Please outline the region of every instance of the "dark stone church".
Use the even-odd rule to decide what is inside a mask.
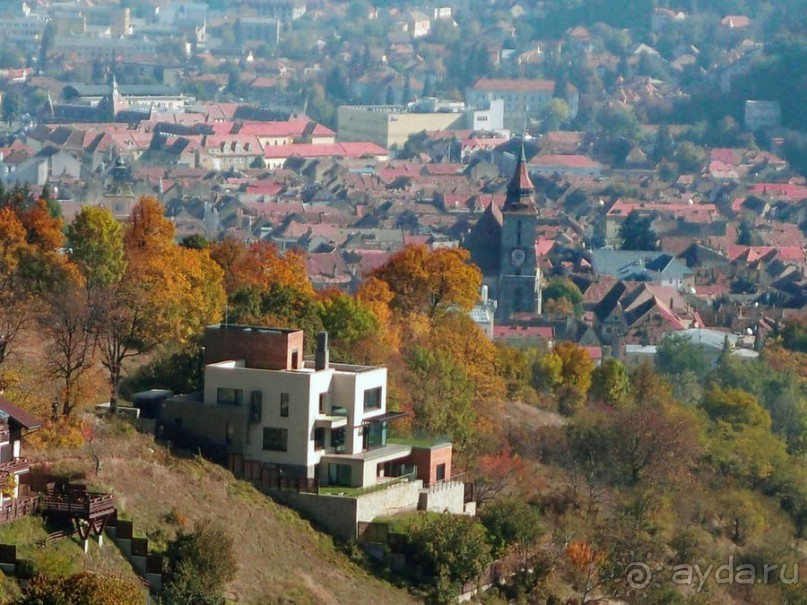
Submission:
[[[501,211],[492,200],[469,235],[465,246],[471,253],[472,262],[478,265],[483,274],[485,282],[489,285],[498,301],[496,323],[507,324],[515,314],[521,317],[541,315],[541,274],[538,264],[535,244],[540,215],[534,186],[529,176],[523,145],[514,173],[508,184],[505,202]]]

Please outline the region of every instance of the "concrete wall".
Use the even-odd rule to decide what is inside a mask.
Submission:
[[[458,481],[448,481],[436,485],[421,492],[418,509],[423,510],[439,512],[447,511],[456,514],[466,514],[464,499],[465,487],[464,482]]]
[[[298,493],[293,491],[271,490],[267,492],[273,499],[296,510],[329,533],[343,540],[354,540],[358,537],[357,523],[363,521],[368,522],[380,516],[388,516],[403,512],[417,511],[422,481],[412,481],[360,496],[356,498],[337,496]]]
[[[292,491],[268,490],[269,494],[273,499],[294,509],[327,532],[341,539],[351,541],[357,538],[357,500],[353,498],[298,493]]]
[[[362,521],[368,522],[380,516],[387,516],[417,510],[420,491],[423,486],[422,481],[416,480],[398,484],[388,488],[383,489],[360,496],[357,500],[357,522]]]

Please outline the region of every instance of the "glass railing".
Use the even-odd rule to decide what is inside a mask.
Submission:
[[[342,416],[346,417],[348,416],[348,412],[347,408],[340,406],[332,406],[331,411],[331,415],[336,416]]]

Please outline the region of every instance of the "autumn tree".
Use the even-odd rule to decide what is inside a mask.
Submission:
[[[66,576],[55,576],[37,575],[26,586],[21,597],[13,602],[17,605],[60,605],[64,604],[79,605],[141,605],[145,598],[143,589],[134,581],[120,577],[103,575],[87,572]]]
[[[220,320],[225,300],[222,271],[205,250],[187,249],[173,243],[173,224],[163,216],[162,206],[153,198],[144,197],[136,204],[124,234],[125,271],[120,279],[98,293],[95,323],[101,362],[107,372],[110,391],[110,412],[115,412],[125,360],[151,351],[166,341],[185,342],[205,325]]]
[[[591,358],[586,350],[571,342],[560,342],[552,350],[537,361],[534,379],[538,387],[550,390],[556,397],[562,413],[571,414],[583,406],[586,395],[591,385],[593,365]]]
[[[166,605],[179,605],[189,603],[196,605],[218,605],[224,601],[224,591],[226,584],[234,579],[237,571],[237,563],[234,552],[233,538],[222,529],[213,525],[209,522],[198,522],[192,532],[179,534],[169,546],[166,554],[169,562],[169,573],[163,595]]]
[[[713,421],[706,432],[709,438],[707,451],[711,463],[721,474],[741,480],[755,487],[770,481],[777,471],[786,465],[788,459],[785,443],[770,433],[771,419],[767,411],[762,408],[754,396],[738,389],[724,388],[714,384],[704,392],[701,407]]]
[[[253,287],[259,291],[264,291],[275,285],[288,287],[310,296],[314,294],[308,275],[304,253],[295,250],[291,250],[281,253],[274,244],[263,241],[247,245],[232,239],[225,239],[211,245],[209,249],[211,256],[225,272],[225,290],[230,297],[240,290]]]
[[[28,301],[29,297],[23,286],[19,270],[20,257],[22,249],[27,245],[25,228],[12,208],[7,206],[0,209],[0,365],[7,358],[20,331],[30,316]]]
[[[40,330],[48,339],[45,349],[45,357],[48,369],[52,376],[62,383],[61,395],[63,415],[68,416],[76,406],[81,392],[80,383],[83,376],[92,366],[95,360],[94,356],[97,336],[94,327],[94,300],[89,299],[83,277],[75,270],[67,270],[63,279],[55,283],[53,289],[44,296],[45,305],[42,313],[39,317]]]
[[[443,248],[431,251],[424,245],[411,245],[396,253],[383,265],[372,272],[371,276],[386,282],[393,294],[391,305],[397,311],[409,313],[415,312],[433,316],[437,311],[455,307],[466,311],[471,309],[477,300],[481,283],[481,273],[478,268],[468,262],[470,255],[466,250]]]

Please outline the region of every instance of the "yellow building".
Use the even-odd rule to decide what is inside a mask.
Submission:
[[[450,129],[461,129],[465,127],[466,117],[463,112],[442,112],[422,113],[409,111],[405,105],[375,105],[371,106],[341,106],[338,110],[338,121],[337,136],[339,141],[372,142],[389,150],[394,145],[401,149],[410,136],[425,130],[432,131]]]

